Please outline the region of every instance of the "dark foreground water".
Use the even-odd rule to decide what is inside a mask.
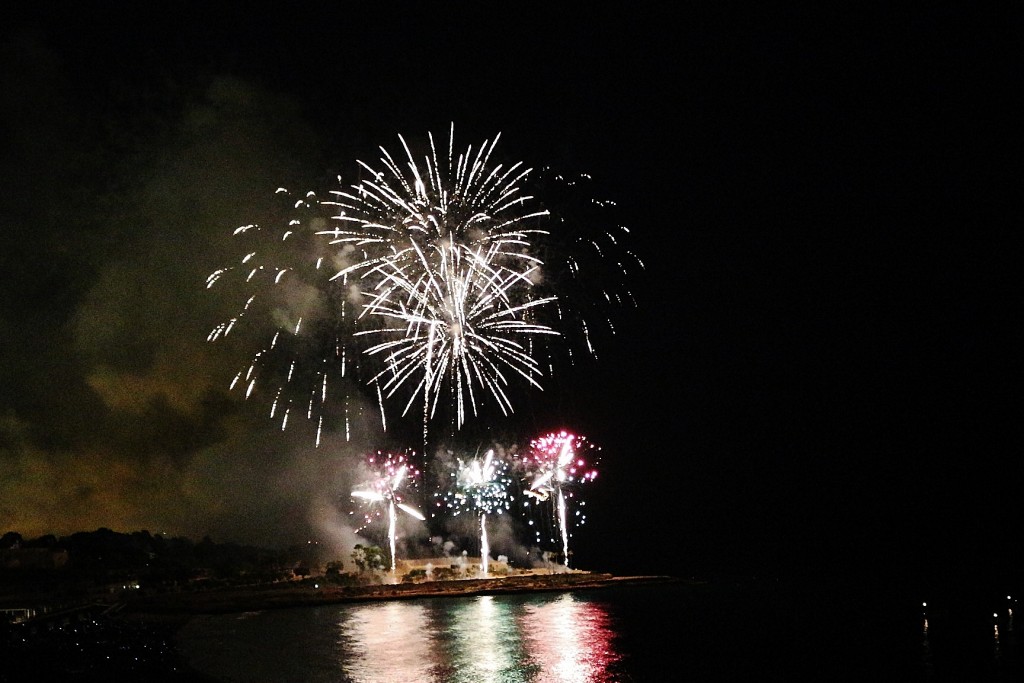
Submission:
[[[786,680],[1019,681],[1017,636],[1011,612],[1015,597],[986,592],[953,595],[893,587],[803,582],[768,581],[638,586],[558,593],[423,599],[299,608],[194,618],[179,634],[180,651],[194,668],[224,682],[467,682],[760,681]]]

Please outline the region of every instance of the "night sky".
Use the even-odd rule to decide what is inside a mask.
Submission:
[[[407,139],[455,131],[456,147],[494,138],[508,158],[590,174],[601,195],[615,200],[646,268],[631,284],[639,307],[615,312],[616,336],[516,412],[524,430],[563,421],[602,446],[601,475],[588,491],[588,520],[574,540],[576,566],[621,572],[744,573],[789,570],[920,573],[980,577],[1013,572],[1010,556],[1020,550],[1021,430],[1016,398],[1022,373],[1019,258],[1019,122],[1009,122],[1021,62],[1010,48],[1020,17],[923,4],[883,11],[701,8],[573,11],[540,5],[501,12],[437,4],[406,13],[340,3],[189,9],[190,3],[164,3],[165,12],[95,2],[6,13],[0,49],[2,299],[0,303],[0,527],[31,537],[104,527],[265,544],[291,544],[332,523],[329,500],[347,485],[351,448],[333,435],[317,450],[301,427],[280,432],[262,408],[240,403],[226,386],[245,358],[204,339],[229,308],[204,286],[206,275],[238,256],[230,231],[260,218],[277,187],[315,187]]]

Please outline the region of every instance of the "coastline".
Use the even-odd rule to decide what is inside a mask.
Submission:
[[[136,596],[125,602],[122,616],[133,618],[158,618],[162,621],[199,614],[215,614],[351,602],[412,599],[434,597],[455,597],[493,594],[596,589],[618,586],[664,583],[681,583],[683,579],[671,576],[615,576],[611,574],[574,571],[549,574],[528,574],[503,577],[352,586],[343,586],[305,582],[301,585],[232,588]]]

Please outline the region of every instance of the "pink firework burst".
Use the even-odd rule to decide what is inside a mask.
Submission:
[[[524,493],[538,502],[553,500],[555,519],[562,545],[562,553],[567,567],[569,553],[568,504],[567,499],[575,497],[575,489],[577,485],[592,481],[597,477],[596,461],[599,449],[584,437],[565,430],[545,434],[531,441],[530,450],[519,460],[526,486]],[[585,523],[585,517],[580,509],[575,512],[579,524]]]
[[[366,458],[372,477],[352,491],[350,496],[364,503],[364,523],[357,531],[361,530],[386,514],[388,521],[388,536],[391,555],[391,569],[393,573],[396,565],[396,535],[397,509],[421,521],[425,520],[424,515],[415,508],[405,503],[403,491],[416,486],[422,472],[410,464],[409,459],[412,453],[378,452]]]

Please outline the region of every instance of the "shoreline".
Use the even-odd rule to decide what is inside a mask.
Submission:
[[[203,591],[134,596],[123,604],[122,617],[184,617],[200,614],[216,614],[341,603],[383,600],[401,600],[434,597],[458,597],[497,594],[594,589],[631,585],[681,583],[685,580],[671,576],[615,576],[611,574],[575,571],[562,573],[517,575],[505,577],[450,580],[356,586],[340,586],[327,583],[280,586],[225,588]]]

